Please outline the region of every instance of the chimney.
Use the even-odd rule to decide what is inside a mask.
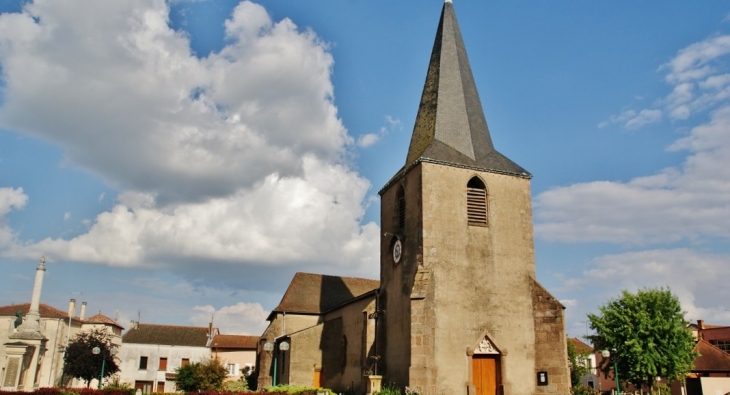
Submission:
[[[698,327],[701,329],[705,329],[704,324],[704,320],[700,319],[698,319],[697,322]]]
[[[138,321],[132,320],[130,320],[130,329],[138,329]]]
[[[70,299],[68,312],[68,316],[69,318],[73,318],[75,314],[76,299]]]
[[[83,321],[85,318],[86,309],[87,305],[87,302],[82,302],[81,308],[80,310],[79,319]]]

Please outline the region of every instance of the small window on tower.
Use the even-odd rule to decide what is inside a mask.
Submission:
[[[400,186],[397,193],[396,198],[396,220],[398,232],[399,231],[403,230],[405,226],[406,207],[404,188]]]
[[[481,179],[477,177],[473,177],[467,184],[467,210],[468,224],[471,226],[487,226],[488,203],[486,186]]]

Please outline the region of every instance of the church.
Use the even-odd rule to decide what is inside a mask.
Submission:
[[[425,395],[448,394],[492,395],[566,394],[570,392],[563,305],[536,281],[530,184],[531,174],[494,148],[451,0],[445,0],[405,163],[380,191],[381,203],[380,281],[297,272],[280,303],[272,312],[258,348],[259,385],[292,384],[331,388],[339,392],[374,392],[383,384]]]

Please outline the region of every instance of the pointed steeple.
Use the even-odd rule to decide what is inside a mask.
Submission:
[[[473,77],[453,7],[453,2],[446,0],[443,7],[420,104],[409,148],[406,164],[408,166],[418,160],[430,160],[454,165],[471,167],[501,173],[513,174],[523,177],[532,177],[527,171],[498,152],[494,148]]]

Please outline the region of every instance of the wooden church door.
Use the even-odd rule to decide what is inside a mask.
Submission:
[[[472,378],[475,391],[475,395],[498,395],[499,381],[499,355],[479,354],[475,354],[472,359]]]

